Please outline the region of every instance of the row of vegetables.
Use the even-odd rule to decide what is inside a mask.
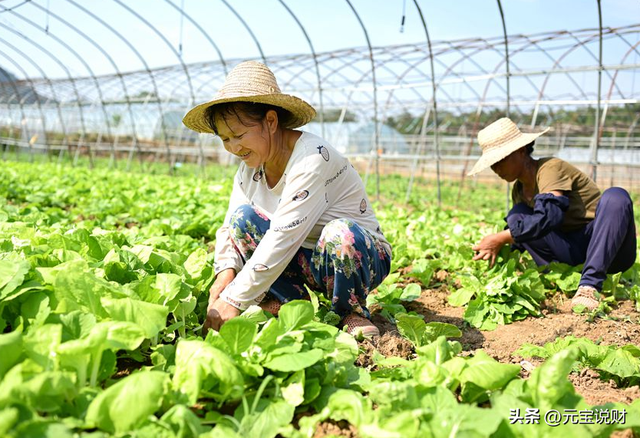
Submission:
[[[361,437],[518,436],[608,436],[614,430],[640,427],[640,401],[630,405],[610,404],[599,409],[627,413],[625,421],[557,425],[513,422],[513,410],[594,410],[575,391],[566,375],[578,367],[590,367],[623,386],[636,385],[640,376],[640,350],[633,346],[619,348],[596,345],[583,339],[563,339],[545,346],[522,346],[519,354],[547,360],[524,381],[517,365],[499,363],[480,350],[471,356],[462,353],[457,326],[426,321],[402,305],[418,297],[440,269],[452,273],[449,281],[460,283],[449,298],[450,305],[465,306],[465,320],[482,331],[539,314],[540,304],[550,290],[575,291],[576,270],[556,265],[545,276],[522,255],[503,253],[504,262],[489,270],[480,262],[471,262],[471,240],[501,224],[498,212],[487,215],[460,209],[432,209],[429,214],[413,214],[410,207],[387,203],[377,209],[384,231],[395,244],[393,273],[369,300],[415,347],[411,360],[374,354],[371,368],[355,366],[360,344],[336,327],[325,298],[312,292],[312,300],[287,303],[276,319],[255,306],[202,339],[201,329],[212,272],[212,239],[224,215],[231,184],[226,169],[219,180],[176,177],[5,162],[0,173],[0,436],[17,437],[148,437],[312,437],[319,423],[348,421]],[[638,266],[623,275],[610,278],[607,287],[613,298],[637,294]],[[389,191],[402,181],[388,178]]]

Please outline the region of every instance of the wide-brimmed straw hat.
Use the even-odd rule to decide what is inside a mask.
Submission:
[[[505,117],[496,121],[479,131],[477,138],[482,151],[482,155],[468,174],[469,176],[474,175],[490,167],[508,156],[517,150],[527,145],[549,130],[549,127],[538,133],[522,133],[513,121]]]
[[[306,124],[314,118],[316,113],[313,107],[303,100],[297,97],[282,93],[272,72],[266,65],[255,61],[247,61],[239,64],[230,71],[224,83],[213,100],[195,107],[189,111],[183,119],[183,123],[189,128],[197,132],[214,133],[205,116],[207,108],[219,104],[233,102],[252,102],[273,105],[287,110],[292,116],[286,120],[281,121],[283,127],[292,129]]]

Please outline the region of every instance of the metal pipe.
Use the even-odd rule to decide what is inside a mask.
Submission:
[[[116,75],[120,80],[123,90],[128,112],[131,119],[133,135],[132,136],[132,145],[137,148],[139,148],[139,142],[131,103],[125,82],[121,73],[114,59],[104,50],[102,46],[74,25],[56,14],[44,8],[36,3],[33,3],[33,5],[44,11],[49,15],[53,17],[74,31],[92,45],[105,56],[116,72]],[[117,159],[114,152],[112,159],[114,160],[114,166],[117,161]],[[142,166],[142,158],[139,153],[141,164]]]
[[[161,32],[141,15],[122,2],[121,0],[113,0],[138,19],[153,31],[169,48],[177,58],[185,74],[190,95],[191,100],[189,106],[193,106],[195,102],[195,97],[190,75],[187,67],[183,61],[181,56],[167,39],[162,32]],[[173,167],[171,164],[171,152],[167,142],[167,156],[169,164],[169,173],[173,175]],[[162,125],[165,125],[164,117],[164,113],[161,113],[160,121]],[[160,95],[156,96],[160,101]],[[166,129],[164,131],[166,134]]]
[[[598,63],[599,67],[598,71],[597,102],[595,118],[595,122],[594,141],[592,145],[590,162],[592,169],[591,175],[594,182],[597,182],[598,150],[600,142],[601,131],[600,126],[601,89],[602,87],[602,72],[603,66],[602,62],[603,50],[602,23],[602,18],[601,1],[597,0],[599,25],[599,52]]]
[[[374,110],[374,138],[375,154],[376,176],[376,198],[380,200],[380,183],[379,160],[380,156],[379,145],[379,126],[377,102],[377,84],[375,70],[375,64],[372,47],[367,30],[359,15],[350,0],[346,0],[347,3],[356,17],[364,33],[369,50],[371,64],[371,68],[373,88]]]
[[[6,54],[0,51],[0,55],[2,56],[14,65],[22,74],[29,83],[30,85],[30,90],[33,94],[36,100],[36,104],[38,108],[40,115],[43,132],[45,146],[47,147],[47,153],[49,142],[47,136],[47,131],[46,118],[43,109],[39,93],[37,93],[34,83],[22,66]],[[20,94],[16,83],[11,79],[12,86],[16,89],[17,98],[22,109],[22,100],[20,100]],[[36,141],[29,140],[30,162],[33,162],[33,144]],[[24,99],[25,101],[29,95],[25,93]]]
[[[316,53],[312,42],[305,28],[302,24],[298,18],[283,0],[278,0],[282,5],[288,12],[296,22],[300,28],[304,35],[309,45],[314,61],[317,79],[318,86],[319,102],[320,108],[319,117],[319,121],[321,125],[321,131],[323,140],[325,137],[324,112],[323,96],[322,83],[319,66]]]
[[[502,6],[501,0],[497,0],[498,5],[502,23],[504,38],[505,49],[506,67],[507,72],[506,77],[507,97],[506,116],[510,118],[510,69],[509,54],[508,39],[507,34],[506,23]],[[506,212],[508,213],[510,206],[510,185],[508,181],[506,183]]]
[[[265,56],[259,41],[251,29],[246,22],[238,12],[225,0],[221,0],[227,7],[236,17],[241,23],[249,33],[257,47],[261,57],[264,64],[267,65],[267,60]]]
[[[83,108],[81,104],[80,94],[77,87],[76,80],[72,75],[66,65],[62,62],[48,50],[41,45],[37,43],[18,31],[10,27],[5,25],[0,20],[0,25],[19,36],[37,48],[49,57],[64,70],[71,84],[76,99],[75,104],[77,106],[80,118],[81,135],[76,147],[80,147],[84,144],[84,140],[86,136],[86,126]],[[91,154],[91,150],[89,145],[87,145],[90,151],[90,167],[93,167],[93,158]],[[71,155],[70,147],[70,143],[67,144],[69,156]],[[62,115],[60,115],[61,119],[62,121]]]
[[[431,41],[426,21],[417,0],[413,0],[415,6],[418,11],[425,33],[429,50],[429,55],[431,72],[432,92],[432,105],[434,116],[434,123],[433,134],[436,153],[436,165],[437,187],[437,192],[438,204],[440,207],[442,202],[441,195],[440,156],[440,148],[438,138],[438,118],[436,92],[437,91],[436,84],[435,74],[434,59]],[[410,187],[413,180],[411,178]],[[408,197],[410,194],[410,190],[409,188]]]

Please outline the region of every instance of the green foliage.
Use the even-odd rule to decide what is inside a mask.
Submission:
[[[441,336],[450,337],[461,337],[462,333],[457,327],[451,324],[436,322],[425,323],[421,317],[413,315],[400,314],[396,316],[397,326],[400,333],[411,341],[416,347],[420,347],[429,344]]]
[[[35,166],[5,162],[0,171],[0,435],[12,438],[25,436],[238,437],[310,437],[320,421],[348,421],[362,437],[514,436],[554,436],[556,430],[571,436],[608,436],[617,425],[582,426],[573,435],[562,425],[551,433],[537,425],[527,429],[509,423],[510,408],[588,408],[565,377],[575,366],[589,366],[622,385],[637,384],[639,350],[631,345],[618,349],[575,341],[530,351],[548,359],[526,382],[519,378],[519,366],[499,363],[481,351],[469,355],[456,340],[461,330],[450,324],[427,322],[404,307],[442,285],[453,291],[449,302],[465,307],[465,320],[474,327],[488,329],[537,314],[546,290],[575,291],[575,271],[559,265],[542,274],[525,255],[504,252],[495,268],[471,260],[471,245],[483,235],[501,228],[502,214],[494,209],[504,193],[470,186],[475,203],[467,209],[423,208],[433,201],[426,190],[415,191],[407,208],[394,203],[376,208],[379,220],[394,249],[392,272],[376,293],[369,294],[368,303],[392,321],[415,348],[410,360],[373,354],[371,368],[356,367],[360,347],[353,337],[335,327],[339,321],[325,296],[311,292],[311,301],[294,301],[282,306],[277,320],[255,305],[202,340],[200,333],[211,282],[215,231],[224,218],[231,179],[212,180],[41,165]],[[639,299],[637,267],[606,282],[606,295]],[[640,402],[628,407],[628,423],[637,428],[640,415]],[[403,194],[406,181],[390,176],[388,189]],[[443,186],[443,196],[455,197],[457,186]]]
[[[615,346],[605,346],[597,344],[587,338],[576,338],[571,335],[546,344],[542,347],[524,343],[515,353],[525,357],[533,357],[548,358],[558,352],[569,349],[577,350],[575,369],[578,370],[585,367],[598,370],[601,378],[606,381],[613,380],[621,387],[626,387],[640,384],[640,350],[637,346],[630,344],[619,348]]]
[[[506,260],[497,264],[483,275],[471,273],[461,276],[460,280],[463,287],[450,295],[449,304],[456,306],[467,306],[464,317],[471,325],[483,330],[494,330],[498,324],[505,324],[524,319],[529,315],[540,316],[540,304],[545,297],[545,288],[536,269],[527,268],[519,262],[519,253],[515,252],[506,255]]]

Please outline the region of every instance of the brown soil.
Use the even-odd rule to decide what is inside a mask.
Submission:
[[[470,326],[463,320],[464,308],[452,307],[447,300],[450,291],[444,285],[434,289],[425,289],[418,300],[405,304],[406,309],[424,315],[426,322],[436,321],[453,324],[460,328],[463,334],[459,340],[463,347],[463,355],[470,355],[480,348],[502,363],[513,363],[523,365],[522,377],[527,378],[529,374],[528,368],[540,365],[543,361],[533,358],[523,358],[514,354],[523,343],[542,345],[557,338],[572,335],[576,337],[584,337],[604,345],[622,346],[628,344],[640,345],[640,315],[631,301],[620,301],[607,316],[590,322],[587,316],[572,313],[568,299],[561,293],[544,303],[542,312],[544,316],[539,318],[532,317],[504,326],[500,326],[494,331],[480,331]],[[614,382],[601,381],[596,371],[584,370],[579,374],[571,374],[569,378],[580,395],[591,405],[598,405],[610,402],[628,403],[640,397],[640,388],[636,386],[629,388],[617,388]],[[362,353],[357,362],[360,366],[371,367],[374,347],[385,356],[396,356],[411,359],[413,352],[411,345],[398,334],[395,326],[379,315],[374,313],[373,321],[380,328],[382,335],[379,339],[360,343]],[[439,272],[435,275],[439,281],[446,280],[446,275]]]
[[[385,357],[397,357],[405,359],[412,359],[414,356],[414,348],[410,341],[404,338],[397,331],[383,331],[381,328],[382,336],[374,338],[370,340],[366,339],[359,343],[360,353],[354,364],[370,370],[375,369],[373,356],[376,350]],[[378,325],[380,320],[385,318],[374,318],[374,322]]]
[[[346,421],[342,421],[336,422],[332,420],[328,420],[317,425],[313,438],[335,437],[358,438],[357,429]]]

